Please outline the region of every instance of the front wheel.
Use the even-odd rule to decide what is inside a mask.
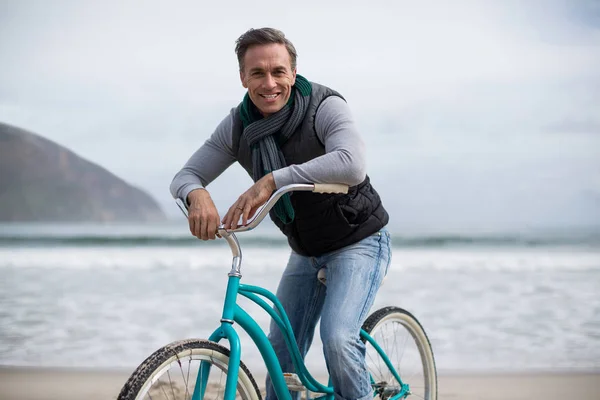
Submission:
[[[125,384],[118,396],[118,400],[139,400],[143,399],[156,400],[188,400],[192,398],[199,370],[205,371],[206,380],[203,384],[199,384],[198,394],[204,392],[204,398],[217,399],[224,398],[225,386],[229,362],[229,350],[217,343],[205,340],[191,339],[172,343],[158,350],[146,359],[134,372]],[[240,362],[236,395],[236,399],[251,400],[261,400],[261,396],[255,381],[245,365]]]
[[[416,318],[406,310],[392,306],[383,308],[371,314],[363,324],[363,328],[376,342],[382,349],[400,376],[402,382],[409,385],[410,391],[407,397],[418,399],[437,400],[437,373],[432,349],[426,333]],[[366,342],[366,356],[367,366],[373,380],[374,394],[382,400],[391,398],[400,393],[401,387],[388,368],[377,351],[370,343]]]

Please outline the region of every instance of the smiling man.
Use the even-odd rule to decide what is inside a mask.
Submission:
[[[290,57],[284,45],[276,43],[248,48],[244,57],[241,61],[242,65],[240,72],[243,87],[248,89],[249,97],[263,116],[268,116],[282,109],[289,99],[296,80],[296,69],[290,66]]]
[[[347,104],[339,93],[325,86],[309,81],[297,73],[295,48],[282,32],[272,28],[250,29],[237,40],[236,47],[241,82],[247,93],[239,105],[231,110],[211,136],[191,157],[173,179],[171,193],[189,204],[189,226],[192,234],[203,240],[214,239],[220,221],[226,229],[237,228],[240,216],[244,225],[277,188],[294,183],[339,183],[351,186],[347,195],[329,195],[300,192],[282,197],[271,211],[270,217],[288,239],[291,254],[279,284],[277,295],[288,315],[302,355],[308,352],[317,322],[321,319],[320,335],[328,368],[337,399],[369,399],[372,393],[365,361],[365,347],[359,337],[359,332],[390,263],[391,251],[389,234],[385,228],[389,217],[366,173],[364,145]],[[239,162],[256,182],[239,197],[221,220],[206,186],[234,162]],[[283,337],[276,324],[272,321],[269,337],[285,373],[295,371]],[[317,272],[324,267],[326,272],[327,287],[318,280]],[[276,399],[272,385],[267,380],[267,400]]]

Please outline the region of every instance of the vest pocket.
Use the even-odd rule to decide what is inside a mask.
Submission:
[[[334,206],[336,212],[341,220],[350,227],[355,227],[360,224],[355,222],[357,218],[358,214],[355,210],[347,206],[341,205],[337,202]]]
[[[341,214],[348,224],[352,226],[357,226],[365,222],[373,213],[373,200],[379,200],[377,199],[373,199],[364,194],[363,191],[368,189],[370,186],[368,187],[359,188],[352,197],[348,197],[342,200],[342,202],[337,204]]]

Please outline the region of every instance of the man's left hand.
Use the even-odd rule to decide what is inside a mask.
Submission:
[[[238,199],[230,208],[222,221],[225,229],[237,229],[240,216],[242,217],[242,225],[246,225],[249,219],[253,217],[256,211],[269,199],[271,195],[276,189],[276,187],[272,173],[269,173],[259,180],[238,198]]]

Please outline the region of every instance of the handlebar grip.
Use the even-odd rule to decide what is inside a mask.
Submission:
[[[348,193],[349,186],[348,185],[340,184],[314,184],[314,191],[312,192],[321,193],[341,193],[345,194]]]

